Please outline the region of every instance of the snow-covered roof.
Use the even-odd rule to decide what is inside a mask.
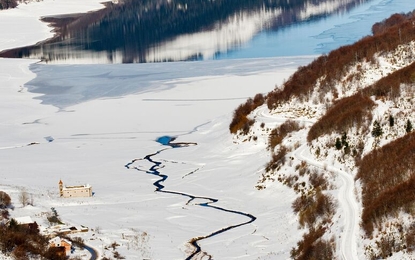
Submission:
[[[63,190],[65,190],[72,189],[70,190],[77,189],[81,189],[90,188],[92,187],[88,184],[84,184],[86,185],[79,185],[69,186],[65,186],[64,185]]]
[[[21,225],[34,223],[34,222],[31,218],[30,216],[26,216],[24,217],[20,217],[14,218],[18,224],[22,224]]]
[[[62,238],[58,236],[55,237],[49,240],[49,243],[52,243],[56,245],[60,245],[63,242],[68,243],[66,244],[72,245],[72,242],[66,239]]]

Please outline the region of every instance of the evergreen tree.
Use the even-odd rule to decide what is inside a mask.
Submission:
[[[335,146],[337,150],[340,150],[342,147],[342,141],[341,143],[340,138],[336,138],[336,141]]]
[[[347,136],[347,135],[345,131],[342,136],[341,141],[342,146],[348,147]]]
[[[413,127],[411,122],[408,118],[405,128],[407,133],[411,132]]]
[[[383,133],[382,127],[381,127],[379,122],[376,120],[375,119],[373,126],[372,133],[371,131],[372,136],[376,138],[380,137]]]
[[[392,127],[394,126],[394,118],[391,114],[389,117],[389,126]]]

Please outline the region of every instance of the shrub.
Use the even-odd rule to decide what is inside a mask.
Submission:
[[[23,207],[29,204],[29,193],[28,195],[27,191],[23,190],[21,190],[19,196],[19,202],[21,203]]]
[[[125,259],[125,257],[121,255],[120,254],[118,251],[114,251],[113,254],[114,258],[117,259]]]
[[[229,129],[232,134],[236,134],[239,131],[246,135],[249,131],[251,125],[252,126],[254,122],[254,120],[248,118],[248,115],[256,108],[255,105],[254,101],[252,99],[248,99],[246,103],[245,104],[241,104],[234,112],[233,118],[231,123],[229,127]]]
[[[6,193],[2,191],[0,191],[0,209],[3,209],[9,207],[11,204],[11,200],[10,196]]]
[[[413,252],[415,249],[415,226],[413,225],[411,225],[407,231],[405,235],[405,240],[407,249],[409,252]]]
[[[326,190],[328,187],[328,183],[326,179],[327,178],[324,178],[323,174],[319,174],[316,170],[312,171],[309,177],[310,184],[316,189],[319,188],[323,190]]]
[[[80,237],[76,237],[69,239],[74,245],[78,247],[82,250],[84,249],[85,245],[84,239],[83,239]]]
[[[299,131],[300,127],[298,123],[292,120],[288,120],[284,122],[284,123],[277,127],[272,130],[269,136],[268,148],[272,151],[275,147],[276,146],[282,143],[283,139],[290,133],[294,131]]]
[[[334,200],[332,196],[323,194],[319,188],[315,194],[309,195],[303,195],[299,197],[293,202],[292,206],[294,213],[299,213],[299,222],[302,227],[307,226],[313,228],[317,224],[327,222],[331,217],[334,213],[335,205]],[[320,222],[317,221],[320,220]]]
[[[4,9],[8,9],[17,7],[18,4],[16,0],[0,0],[0,10]]]
[[[265,171],[268,172],[278,169],[277,168],[285,163],[285,157],[287,153],[287,149],[285,146],[281,146],[278,152],[272,154],[272,156],[271,161],[267,163]]]
[[[291,251],[291,258],[298,260],[316,259],[323,260],[328,260],[335,259],[334,254],[334,250],[335,246],[333,242],[321,239],[325,231],[326,230],[321,227],[317,229],[311,229],[308,233],[304,234],[302,240],[297,243],[297,248],[293,248]]]

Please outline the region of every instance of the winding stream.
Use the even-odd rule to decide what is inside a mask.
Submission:
[[[201,249],[199,241],[210,238],[238,227],[249,224],[255,221],[256,217],[250,214],[213,205],[220,200],[214,198],[206,197],[189,194],[178,191],[174,191],[166,190],[163,184],[168,178],[168,175],[161,173],[160,168],[161,170],[164,166],[161,161],[156,161],[153,157],[160,154],[167,149],[171,149],[185,147],[192,145],[198,145],[195,143],[189,143],[179,142],[172,143],[175,139],[174,137],[164,136],[157,139],[157,142],[170,147],[159,150],[152,154],[147,155],[143,158],[133,160],[124,166],[128,169],[133,169],[145,172],[144,173],[158,176],[160,179],[152,183],[156,187],[155,191],[170,194],[179,195],[188,198],[186,205],[197,199],[205,200],[206,202],[194,204],[197,206],[205,207],[233,214],[245,216],[248,220],[244,222],[224,227],[218,230],[216,230],[207,235],[190,238],[188,242],[194,249],[190,255],[186,257],[186,260],[194,259],[197,256],[207,256],[209,260],[213,257]],[[152,166],[144,170],[132,165],[139,160],[145,160],[151,163]]]

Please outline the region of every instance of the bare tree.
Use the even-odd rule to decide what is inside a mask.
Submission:
[[[23,207],[24,207],[29,204],[29,195],[26,190],[22,189],[19,195],[19,200]]]
[[[34,206],[34,197],[32,193],[31,192],[30,197],[29,205]]]

